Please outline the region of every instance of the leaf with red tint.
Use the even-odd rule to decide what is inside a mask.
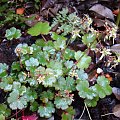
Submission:
[[[37,118],[36,114],[32,114],[34,115],[24,116],[22,116],[22,120],[37,120],[38,116]]]

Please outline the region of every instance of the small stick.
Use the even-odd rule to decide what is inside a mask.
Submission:
[[[41,35],[45,42],[47,41],[45,37],[43,36],[45,35]]]
[[[109,115],[114,115],[115,111],[114,113],[109,113],[102,115],[101,116],[101,117]]]

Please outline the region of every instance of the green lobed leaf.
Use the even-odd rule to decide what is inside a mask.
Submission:
[[[106,95],[108,95],[112,94],[112,87],[109,85],[107,85],[107,86],[103,88]]]
[[[13,85],[9,84],[5,83],[7,84],[2,85],[4,84],[0,84],[2,86],[4,86],[4,91],[7,92],[12,90],[12,86]]]
[[[89,99],[85,99],[84,101],[88,107],[95,107],[97,104],[98,99],[99,101],[99,97],[94,97],[96,98],[91,99],[93,100]]]
[[[94,84],[96,85],[92,86],[93,91],[95,91],[97,93],[100,98],[104,98],[106,95],[103,89],[103,87],[97,84]]]
[[[55,89],[58,90],[64,90],[66,85],[66,82],[64,77],[59,77],[55,83],[54,84]]]
[[[74,111],[73,107],[70,107],[66,109],[65,112],[62,113],[62,120],[73,120],[73,117],[75,113],[75,109]]]
[[[19,98],[19,91],[17,90],[12,91],[9,95],[8,100],[7,98],[8,103],[12,103],[13,102]]]
[[[53,32],[52,33],[51,38],[52,36],[53,40],[66,40],[68,39],[64,37],[64,36],[56,34],[58,33]]]
[[[42,39],[37,39],[35,43],[35,45],[39,46],[40,47],[44,47],[46,44],[44,40]]]
[[[63,55],[64,59],[65,59],[69,60],[74,58],[74,51],[67,48],[66,48]]]
[[[15,90],[10,93],[8,99],[7,97],[7,102],[8,102],[11,109],[13,110],[26,108],[27,104],[27,98],[23,96],[20,97],[19,92],[18,90]]]
[[[12,89],[13,78],[9,75],[10,76],[7,76],[3,77],[1,82],[0,83],[0,87],[2,90],[3,88],[5,92],[13,90]]]
[[[52,87],[55,82],[56,82],[56,78],[53,76],[50,75],[46,77],[45,78],[42,82],[42,83],[45,87],[49,87],[47,86]]]
[[[18,62],[13,62],[12,65],[12,70],[20,71],[21,67],[20,69],[20,63]]]
[[[71,77],[67,77],[66,80],[66,85],[64,90],[74,91],[75,89],[75,80]]]
[[[37,36],[41,34],[46,34],[44,35],[48,34],[51,28],[52,27],[50,27],[48,22],[38,22],[38,23],[34,25],[34,26],[29,29],[28,30],[28,34],[29,34],[33,36]]]
[[[28,102],[34,102],[35,100],[36,98],[37,100],[38,95],[37,97],[37,92],[33,89],[29,87],[26,89],[26,93],[23,95],[26,97]]]
[[[75,80],[71,77],[66,77],[66,79],[62,77],[60,77],[59,79],[58,77],[56,84],[55,82],[54,86],[56,90],[60,90],[65,91],[63,90],[74,91],[75,89]]]
[[[43,48],[43,52],[44,51],[51,55],[55,54],[55,50],[53,46],[44,46]]]
[[[61,48],[61,50],[65,49],[66,45],[66,41],[59,39],[61,40],[58,40],[54,42],[54,46],[56,50],[60,50]]]
[[[42,75],[43,75],[47,72],[46,71],[45,67],[40,66],[36,68],[34,72],[34,76],[37,76],[41,74]]]
[[[87,69],[88,68],[91,61],[91,57],[86,55],[85,53],[84,56],[83,55],[79,61],[78,60],[77,67],[83,69]]]
[[[54,69],[52,70],[60,69],[61,71],[62,67],[62,63],[59,61],[51,60],[49,64],[46,66],[49,68]]]
[[[11,27],[11,28],[6,30],[6,32],[5,37],[9,40],[11,40],[15,38],[16,39],[20,38],[21,36],[21,31],[20,30],[15,28],[16,27]]]
[[[97,80],[97,84],[96,84],[90,88],[96,93],[96,94],[98,97],[103,98],[107,95],[110,95],[112,93],[112,89],[110,85],[109,86],[110,83],[108,79],[103,76],[99,76]]]
[[[89,46],[92,42],[95,42],[93,41],[97,38],[96,37],[94,34],[88,33],[90,34],[84,34],[86,35],[82,36],[82,41],[85,45]]]
[[[37,111],[39,106],[38,102],[34,101],[35,102],[31,102],[30,105],[30,110],[33,112]]]
[[[2,114],[0,114],[0,120],[5,120],[5,116]]]
[[[3,77],[7,75],[7,72],[6,72],[8,69],[8,65],[4,63],[0,63],[0,77]]]
[[[22,83],[14,81],[13,84],[13,90],[18,90],[19,94],[19,95],[23,95],[26,91],[26,86],[20,84]]]
[[[40,52],[36,54],[35,58],[37,58],[40,64],[44,65],[43,66],[47,64],[47,53],[41,52]],[[34,55],[35,55],[35,54],[34,53]]]
[[[67,112],[71,115],[74,115],[75,113],[75,111],[71,105],[70,107],[65,110]]]
[[[26,83],[27,81],[26,82],[27,74],[25,72],[21,72],[18,74],[18,78],[21,83]]]
[[[25,61],[25,65],[28,67],[33,66],[38,66],[39,64],[38,59],[31,57],[30,59]]]
[[[46,103],[50,100],[53,100],[54,96],[54,93],[53,93],[49,90],[45,91],[43,91],[40,96],[40,100],[44,103]]]
[[[65,64],[66,68],[70,69],[71,68],[72,68],[74,64],[73,61],[71,61],[67,60],[64,64]]]
[[[31,78],[30,78],[26,80],[30,85],[31,87],[34,86],[36,87],[38,84],[38,83],[35,79]]]
[[[96,95],[96,93],[90,88],[89,87],[89,82],[86,80],[82,80],[84,81],[79,81],[78,85],[77,83],[76,89],[80,92],[78,93],[80,97],[89,99],[93,99]]]
[[[78,60],[82,57],[84,53],[80,51],[76,51],[78,52],[75,52],[75,59]]]
[[[99,76],[97,79],[97,83],[102,86],[105,87],[105,86],[110,84],[110,81],[106,78],[104,77],[106,76]]]
[[[41,117],[43,117],[48,118],[52,116],[52,113],[56,112],[55,111],[54,105],[50,102],[46,103],[43,107],[42,105],[38,107],[38,112]]]
[[[54,77],[58,77],[62,75],[63,73],[63,69],[62,71],[63,65],[62,67],[62,62],[58,61],[51,60],[49,63],[48,65],[47,63],[47,67],[52,69],[54,72]]]
[[[20,56],[21,54],[22,47],[23,48],[25,48],[29,46],[25,43],[21,44],[22,43],[18,44],[14,51],[16,55],[16,56]]]
[[[21,50],[21,52],[23,55],[28,54],[33,54],[33,47],[29,46],[23,46]]]
[[[6,117],[10,116],[11,112],[11,111],[6,104],[0,104],[0,116],[1,114],[4,115]],[[1,120],[1,119],[0,118],[0,120]]]
[[[55,99],[54,103],[56,106],[56,108],[64,110],[67,109],[72,102],[72,99],[68,97],[55,97]]]
[[[76,72],[78,76],[79,79],[82,80],[87,80],[88,78],[87,72],[86,74],[85,71],[81,69],[78,70],[76,70]]]

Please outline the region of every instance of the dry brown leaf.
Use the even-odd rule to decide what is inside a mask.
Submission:
[[[37,22],[42,21],[42,17],[37,14],[31,14],[30,16],[26,16],[27,19],[25,21],[26,25],[30,26],[30,27],[34,26]]]
[[[120,54],[120,44],[116,44],[112,46],[111,47],[111,51],[115,52],[119,54]]]
[[[89,10],[93,11],[105,17],[106,18],[108,18],[114,21],[114,16],[111,10],[108,8],[100,4],[94,4],[96,5],[92,6]]]
[[[113,109],[113,113],[115,116],[120,118],[120,104],[116,105]]]
[[[113,86],[112,91],[113,93],[118,100],[120,100],[120,88],[114,87]]]

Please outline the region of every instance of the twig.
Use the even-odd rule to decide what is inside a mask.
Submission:
[[[115,113],[106,113],[108,114],[101,115],[101,117],[105,116],[113,114],[112,115]]]
[[[16,113],[11,116],[5,119],[7,120],[15,116],[17,116],[15,115],[19,113],[23,110],[18,110],[20,111],[16,111],[18,112]]]
[[[16,110],[16,120],[17,120],[18,116],[17,118],[18,114],[17,109]]]
[[[45,35],[41,35],[45,42],[47,41],[45,37],[43,36]]]

